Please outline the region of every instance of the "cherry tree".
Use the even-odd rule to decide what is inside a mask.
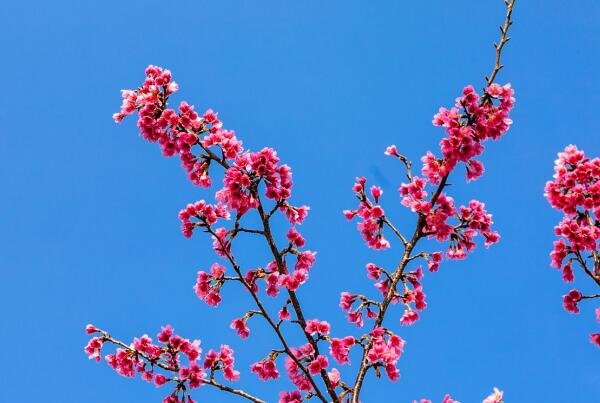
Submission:
[[[492,217],[482,202],[473,199],[460,206],[447,191],[450,175],[464,176],[468,183],[483,176],[484,166],[478,158],[484,151],[484,143],[502,138],[512,124],[509,115],[515,101],[510,84],[500,85],[494,81],[502,68],[501,55],[506,44],[515,0],[505,0],[506,15],[495,51],[495,63],[480,94],[473,86],[466,86],[452,108],[441,108],[433,119],[433,125],[444,128],[439,150],[425,152],[419,174],[413,173],[413,164],[392,144],[385,151],[385,155],[398,161],[406,180],[399,188],[400,203],[410,211],[415,222],[412,232],[403,234],[384,211],[382,189],[360,176],[352,188],[356,206],[343,212],[347,219],[357,221],[356,226],[369,249],[382,250],[397,242],[401,250],[396,267],[387,268],[375,263],[366,263],[366,273],[379,298],[370,298],[361,291],[341,292],[340,308],[356,327],[355,334],[339,335],[324,318],[310,318],[305,315],[299,291],[311,294],[306,285],[316,258],[315,252],[308,249],[299,228],[308,215],[309,207],[292,201],[292,172],[271,147],[256,151],[246,149],[233,131],[225,129],[217,114],[210,109],[201,115],[184,100],[176,109],[168,107],[171,98],[179,89],[169,70],[154,66],[146,68],[144,81],[138,89],[122,91],[122,108],[114,117],[116,123],[135,113],[141,137],[159,145],[164,156],[179,158],[188,178],[195,185],[210,189],[214,182],[222,182],[212,202],[203,200],[188,204],[179,213],[182,234],[188,238],[205,233],[210,237],[217,260],[208,271],[199,271],[193,288],[198,297],[211,307],[219,307],[224,286],[246,291],[240,299],[241,317],[232,318],[231,327],[241,339],[249,338],[253,320],[264,320],[278,344],[251,365],[250,372],[263,381],[278,381],[283,371],[295,388],[279,392],[279,403],[316,399],[322,402],[357,402],[369,399],[360,395],[365,378],[372,372],[379,376],[383,371],[392,382],[400,377],[397,365],[406,344],[399,334],[401,327],[413,325],[427,305],[423,284],[424,266],[431,273],[437,272],[444,259],[465,259],[479,241],[488,247],[499,241],[500,235],[492,229]],[[155,340],[146,334],[126,344],[93,324],[85,329],[92,337],[85,349],[90,358],[99,361],[103,358],[120,375],[132,378],[139,374],[143,380],[168,389],[163,403],[193,402],[192,391],[201,387],[212,387],[254,402],[264,401],[253,393],[233,386],[240,377],[232,348],[225,344],[202,352],[199,340],[188,339],[176,334],[170,325],[163,326]],[[236,257],[244,237],[257,237],[263,240],[270,257],[257,268],[248,270]],[[351,354],[359,359],[355,375],[343,378],[336,366],[349,365]],[[404,310],[399,324],[385,324],[386,315],[392,308]],[[282,234],[272,224],[275,217],[283,217],[289,225]],[[483,403],[502,402],[502,392],[495,388]],[[290,342],[299,335],[304,341],[299,345]],[[456,402],[447,394],[443,403]]]

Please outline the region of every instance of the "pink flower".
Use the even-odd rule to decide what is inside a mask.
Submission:
[[[235,360],[233,354],[233,350],[227,345],[221,345],[218,361],[222,362],[223,368],[223,375],[226,380],[231,381],[235,381],[239,380],[239,371],[235,370],[234,367]]]
[[[292,360],[289,356],[285,358],[285,365],[287,374],[289,379],[298,389],[303,391],[308,392],[312,390],[312,386],[309,381],[294,360]],[[293,400],[282,400],[291,402],[295,400]],[[282,401],[280,398],[280,402]]]
[[[578,290],[574,289],[569,291],[569,293],[563,296],[563,305],[565,310],[571,313],[579,313],[579,308],[577,304],[582,298],[582,294]]]
[[[103,342],[102,338],[98,337],[94,337],[89,341],[84,350],[88,355],[88,359],[93,359],[97,362],[101,361],[100,360],[102,347],[103,347]]]
[[[318,334],[323,335],[328,335],[330,331],[330,326],[329,322],[316,320],[307,320],[305,330],[306,332],[312,335]]]
[[[178,216],[182,223],[181,225],[181,229],[185,237],[190,238],[195,227],[207,227],[216,223],[219,218],[229,219],[230,214],[224,205],[220,204],[213,205],[206,203],[203,199],[193,204],[188,204],[185,209],[181,210]]]
[[[412,181],[408,184],[403,183],[399,189],[399,193],[403,198],[401,203],[406,207],[410,207],[413,212],[419,212],[428,213],[431,205],[423,200],[427,197],[427,192],[424,190],[426,185],[426,180],[418,177],[413,177]]]
[[[368,273],[368,277],[375,280],[379,280],[380,277],[382,272],[382,269],[378,267],[374,264],[369,262],[366,266]]]
[[[438,270],[439,269],[439,265],[443,258],[443,256],[442,252],[434,252],[429,255],[431,259],[427,259],[428,268],[430,272],[434,272]]]
[[[280,375],[276,368],[274,360],[265,360],[267,361],[262,361],[255,363],[251,366],[251,370],[258,375],[260,379],[266,381],[270,379],[277,379]]]
[[[356,343],[355,339],[351,336],[347,336],[341,339],[337,338],[331,338],[330,352],[331,356],[341,365],[346,364],[350,364],[349,355],[350,348]]]
[[[406,309],[400,321],[402,325],[410,326],[411,325],[419,319],[419,317],[418,313],[410,309]]]
[[[322,370],[323,370],[327,369],[328,365],[328,360],[326,356],[320,355],[313,360],[313,362],[312,360],[308,366],[308,368],[311,374],[314,375],[318,373]]]
[[[93,325],[92,324],[88,324],[86,327],[86,332],[87,334],[91,334],[96,333],[101,331]]]
[[[214,307],[218,306],[221,301],[220,288],[223,283],[219,280],[223,277],[225,269],[220,265],[214,264],[211,269],[211,275],[201,270],[197,274],[197,278],[196,283],[193,287],[198,297],[209,305]]]
[[[329,372],[327,373],[328,377],[329,380],[333,388],[336,388],[339,384],[341,380],[341,375],[339,371],[335,368],[334,368]]]
[[[421,158],[423,165],[421,173],[424,177],[427,177],[430,183],[435,185],[439,184],[441,178],[448,174],[446,167],[443,160],[438,160],[429,150],[426,155]]]
[[[347,292],[342,292],[340,296],[340,301],[339,305],[342,309],[343,311],[347,311],[351,309],[353,304],[356,300],[357,295],[351,294]]]
[[[299,225],[303,223],[308,214],[310,208],[307,206],[296,207],[285,204],[280,210],[284,211],[286,217],[291,225]]]
[[[371,192],[371,194],[374,199],[377,204],[379,200],[379,199],[383,193],[382,189],[380,187],[376,186],[372,186],[370,190]]]
[[[161,346],[154,345],[152,339],[146,335],[145,335],[140,338],[135,338],[132,344],[134,349],[147,355],[152,359],[157,359],[161,356],[162,352]]]
[[[157,339],[162,343],[166,343],[165,344],[169,342],[174,332],[173,328],[169,325],[165,325],[167,326],[161,327],[161,332],[157,335]]]
[[[482,163],[480,161],[474,160],[469,160],[467,163],[466,167],[467,171],[467,182],[469,182],[477,179],[482,176],[484,172],[484,168]]]
[[[305,243],[304,239],[296,229],[292,227],[288,232],[287,235],[286,235],[290,243],[291,244],[299,248],[303,247]]]
[[[245,339],[249,336],[250,332],[250,330],[247,325],[247,320],[244,318],[238,318],[234,320],[233,320],[230,326],[231,329],[235,329],[237,332],[237,334],[240,338]]]
[[[161,374],[157,374],[154,378],[154,382],[156,386],[156,387],[160,387],[164,385],[168,380],[165,376]]]
[[[380,327],[377,327],[371,333],[371,338],[372,346],[367,355],[369,362],[373,364],[381,361],[384,366],[386,373],[391,381],[396,381],[400,375],[396,367],[396,363],[402,354],[405,342],[398,336],[391,333]],[[386,333],[388,333],[388,340],[385,339]]]
[[[277,272],[273,272],[268,275],[266,279],[267,286],[266,291],[267,295],[272,297],[276,297],[279,293],[279,275]]]
[[[296,263],[294,267],[295,270],[309,270],[313,266],[316,259],[316,252],[309,251],[305,251],[298,254]]]
[[[142,379],[148,382],[152,382],[154,376],[152,371],[144,371],[142,374]]]
[[[456,107],[451,109],[441,108],[432,121],[433,125],[445,127],[447,137],[440,142],[441,150],[444,157],[444,171],[429,154],[423,159],[424,165],[424,175],[429,177],[432,183],[438,183],[441,176],[445,176],[460,162],[467,163],[467,181],[475,179],[483,173],[483,166],[477,162],[473,162],[473,158],[481,154],[484,148],[481,143],[490,138],[497,139],[507,132],[509,127],[512,122],[508,116],[514,104],[514,92],[509,85],[501,86],[493,84],[485,91],[494,94],[491,98],[499,102],[498,106],[493,102],[477,103],[480,98],[471,85],[464,88],[462,97],[457,99]]]
[[[179,371],[179,376],[182,380],[186,380],[188,385],[190,389],[194,389],[202,386],[204,380],[206,376],[206,374],[202,368],[197,364],[193,363],[188,367],[182,366]]]
[[[280,397],[278,402],[281,403],[302,403],[302,396],[300,392],[298,391],[294,391],[290,392],[280,392],[279,395]]]
[[[279,312],[278,316],[280,321],[289,320],[290,320],[290,314],[287,308],[287,306],[283,306]]]
[[[551,253],[552,262],[551,265],[553,267],[560,268],[564,259],[569,253],[567,245],[565,243],[563,238],[558,239],[560,240],[554,242],[554,249]]]
[[[494,387],[494,389],[493,393],[489,395],[486,399],[483,400],[483,403],[501,403],[503,398],[503,392],[498,389],[499,388]]]
[[[384,153],[386,155],[391,156],[400,157],[400,155],[397,150],[395,145],[391,145],[387,147]]]
[[[135,371],[134,366],[137,362],[138,359],[134,360],[130,354],[125,350],[121,349],[117,349],[115,354],[110,354],[105,357],[105,359],[110,366],[119,374],[122,376],[131,378],[135,377]]]
[[[563,281],[568,282],[573,282],[574,280],[574,275],[571,264],[569,263],[563,267],[563,272],[562,277]]]

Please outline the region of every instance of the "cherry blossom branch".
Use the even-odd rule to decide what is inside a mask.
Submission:
[[[596,287],[600,287],[600,258],[599,254],[600,226],[598,219],[600,215],[600,158],[593,158],[586,157],[584,152],[573,145],[568,145],[564,151],[559,153],[554,168],[554,181],[548,181],[545,188],[545,195],[550,205],[564,214],[562,221],[555,227],[555,232],[560,238],[554,242],[554,249],[551,253],[551,266],[562,271],[562,280],[568,283],[574,282],[576,277],[573,268],[573,263],[577,263],[585,275],[591,279]],[[566,311],[573,314],[579,313],[579,304],[582,300],[599,298],[600,294],[584,295],[577,289],[571,289],[567,294],[563,295],[563,306]],[[589,340],[600,348],[600,333],[592,333]],[[600,323],[600,308],[596,308],[596,320]]]
[[[379,310],[373,326],[374,330],[382,326],[388,309],[393,300],[399,297],[396,288],[399,282],[404,282],[404,271],[408,263],[415,258],[410,256],[419,241],[426,235],[423,230],[427,223],[427,214],[419,211],[416,227],[409,242],[398,232],[384,215],[384,221],[402,241],[404,248],[404,253],[398,265],[391,276],[387,292],[383,300],[379,305]],[[487,87],[492,85],[498,73],[502,69],[501,58],[503,48],[510,39],[507,35],[512,22],[512,12],[516,0],[504,0],[507,10],[504,25],[500,27],[501,35],[499,43],[494,45],[496,52],[495,64],[492,72],[489,77],[486,77]],[[369,354],[373,345],[372,338],[363,348],[361,363],[354,386],[350,390],[344,392],[352,394],[352,403],[358,403],[362,385],[369,369],[373,367],[369,362]],[[451,170],[448,170],[442,177],[428,204],[434,207],[447,184]],[[411,164],[404,156],[397,153],[394,146],[387,149],[385,154],[394,155],[405,165],[407,172],[407,177],[412,183]],[[491,102],[492,96],[487,90],[479,102],[480,107],[486,103]],[[468,116],[468,122],[472,123],[472,117]],[[371,209],[370,203],[364,203]],[[465,111],[468,114],[468,108],[464,107]]]
[[[237,274],[240,281],[251,295],[261,314],[276,334],[282,345],[285,352],[298,366],[305,375],[313,387],[315,395],[323,402],[328,402],[325,398],[309,372],[303,364],[296,357],[291,350],[280,329],[280,325],[275,323],[268,313],[254,289],[245,279],[239,266],[223,241],[209,226],[206,230],[216,239],[217,239],[223,252]],[[270,234],[270,230],[267,220],[267,225],[265,225],[264,230],[260,231],[261,235],[272,238]],[[258,210],[262,212],[262,205]]]
[[[250,293],[258,309],[249,311],[245,316],[232,322],[232,328],[237,328],[239,337],[246,338],[250,334],[245,322],[252,316],[257,314],[265,318],[283,345],[283,350],[273,350],[268,359],[255,364],[251,370],[266,380],[280,376],[273,365],[278,354],[284,351],[293,365],[288,369],[288,374],[297,387],[309,393],[304,397],[318,397],[323,403],[327,401],[312,376],[319,372],[333,401],[337,401],[337,397],[326,372],[326,358],[320,355],[317,343],[305,328],[309,322],[305,320],[294,290],[307,279],[307,270],[313,264],[314,258],[310,251],[304,252],[288,249],[298,256],[297,271],[290,279],[271,232],[269,220],[278,209],[283,211],[292,225],[301,224],[307,213],[307,207],[294,207],[288,203],[291,185],[291,172],[288,166],[277,166],[278,159],[272,149],[264,149],[257,153],[245,152],[232,131],[225,131],[215,113],[209,109],[201,119],[185,101],[180,104],[179,113],[167,108],[168,96],[178,90],[178,86],[172,81],[170,71],[151,66],[146,70],[147,78],[143,86],[134,91],[123,91],[123,105],[120,113],[114,114],[117,122],[137,110],[140,116],[138,122],[142,135],[151,142],[158,141],[166,156],[179,155],[183,166],[194,184],[208,188],[213,183],[208,171],[213,162],[225,168],[225,187],[215,195],[221,203],[214,206],[201,201],[189,205],[180,212],[183,234],[189,238],[196,228],[202,228],[213,237],[215,252],[228,260],[237,274],[237,278],[224,276],[225,269],[217,263],[212,266],[212,274],[199,271],[196,293],[210,305],[215,306],[221,301],[220,289],[228,281],[235,280],[241,282]],[[232,242],[241,232],[264,236],[269,244],[275,259],[276,272],[250,271],[245,276],[230,250]],[[292,305],[297,315],[297,320],[313,351],[291,348],[281,331],[281,326],[286,317],[288,303]],[[280,312],[280,320],[276,323],[267,312],[258,295],[257,279],[266,277],[268,285],[267,295],[277,296],[279,286],[286,286],[289,298]],[[240,220],[252,208],[259,212],[264,229],[251,229],[242,226]],[[220,219],[229,219],[231,210],[236,210],[236,217],[233,230],[228,231],[223,228],[215,229],[211,226]],[[260,200],[258,189],[262,182],[265,186],[267,198],[276,200],[274,205],[267,215]],[[298,246],[305,241],[293,227],[288,233],[288,238]],[[299,377],[289,371],[299,371],[303,374]],[[200,149],[199,155],[192,152],[195,147]],[[292,392],[288,395],[295,399],[296,392]],[[310,372],[304,362],[309,364]]]
[[[450,111],[442,107],[433,120],[433,125],[445,127],[448,136],[440,142],[443,158],[437,158],[429,151],[423,160],[422,178],[413,175],[411,162],[392,146],[385,153],[397,157],[404,166],[409,183],[401,186],[402,204],[417,214],[416,226],[410,240],[400,232],[378,204],[383,191],[374,185],[371,189],[372,200],[365,191],[366,179],[360,177],[354,187],[359,203],[359,209],[344,212],[349,220],[357,215],[364,220],[358,227],[370,248],[386,249],[391,245],[384,237],[384,231],[391,231],[404,246],[403,256],[393,271],[368,263],[369,278],[382,281],[374,284],[383,296],[381,302],[363,295],[343,293],[340,304],[352,322],[362,327],[364,317],[375,320],[371,331],[356,338],[352,336],[338,338],[331,336],[329,322],[306,318],[296,291],[307,281],[316,253],[303,249],[305,241],[296,228],[308,215],[308,207],[290,205],[292,184],[290,167],[281,164],[274,150],[265,148],[257,152],[245,150],[233,131],[224,130],[217,114],[209,109],[202,117],[183,100],[176,111],[168,107],[169,97],[179,89],[169,71],[155,66],[148,66],[144,84],[135,90],[124,90],[121,111],[113,116],[118,123],[127,115],[137,113],[140,133],[148,141],[158,143],[165,157],[178,156],[189,179],[195,185],[207,188],[214,182],[209,169],[215,165],[223,167],[223,187],[215,193],[216,205],[201,200],[187,205],[179,214],[183,236],[188,237],[201,230],[211,236],[215,253],[227,261],[236,276],[226,275],[226,267],[214,262],[209,272],[199,271],[194,289],[199,298],[215,308],[221,301],[221,288],[238,281],[250,294],[254,305],[240,318],[234,319],[230,326],[243,340],[251,334],[247,322],[256,315],[264,318],[281,345],[251,367],[251,371],[264,381],[280,377],[275,362],[283,355],[287,374],[297,390],[280,392],[279,403],[295,403],[315,397],[322,402],[339,402],[349,399],[357,403],[365,375],[372,368],[378,376],[383,369],[393,381],[399,376],[396,366],[405,342],[382,324],[390,305],[400,303],[407,308],[400,322],[406,326],[419,318],[412,305],[419,311],[426,307],[425,298],[420,281],[423,274],[420,267],[410,270],[406,267],[420,257],[425,260],[430,271],[437,271],[443,252],[413,252],[422,237],[451,242],[446,255],[449,259],[462,259],[475,245],[473,238],[478,235],[485,237],[486,247],[498,241],[499,235],[491,230],[492,219],[481,202],[475,201],[456,209],[452,198],[445,193],[449,175],[460,162],[465,163],[468,182],[483,175],[483,165],[475,159],[483,150],[481,143],[489,138],[496,139],[505,133],[511,123],[508,114],[514,103],[513,92],[509,85],[502,87],[492,82],[501,68],[500,59],[502,49],[509,40],[507,36],[514,1],[507,1],[507,15],[501,38],[496,47],[496,64],[481,98],[470,85]],[[85,350],[92,359],[100,360],[102,345],[106,342],[118,346],[117,353],[106,355],[105,359],[120,375],[132,377],[141,372],[142,378],[161,386],[168,381],[176,384],[175,391],[165,399],[164,403],[192,403],[190,391],[205,384],[256,402],[262,400],[216,381],[215,376],[219,372],[230,382],[239,380],[239,372],[234,369],[233,350],[224,344],[219,351],[208,350],[201,367],[199,341],[191,342],[173,334],[171,326],[165,326],[157,338],[165,347],[154,344],[148,336],[137,339],[129,347],[90,325],[92,333],[100,332],[106,336],[92,338]],[[244,272],[232,252],[234,241],[242,240],[241,233],[264,237],[273,260],[264,267]],[[341,365],[349,363],[348,355],[351,347],[358,344],[363,353],[355,385],[344,382],[338,370],[330,367],[323,344],[328,345],[329,354]],[[266,295],[275,299],[285,287],[285,299],[277,321],[268,312],[260,295],[260,284],[266,285]],[[290,244],[280,249],[270,220],[278,213],[284,214],[290,225],[286,236]],[[306,344],[293,348],[282,328],[286,320],[300,328]],[[254,209],[262,222],[259,228],[248,227],[241,221]],[[153,373],[154,367],[179,374],[171,379]],[[496,390],[485,402],[499,403],[503,393]],[[233,225],[228,229],[215,223],[233,218]],[[428,184],[435,186],[429,199],[425,188]],[[295,262],[293,270],[287,266],[293,258]],[[457,224],[447,224],[448,219],[458,220]],[[288,306],[296,315],[292,321]],[[179,360],[187,356],[187,365]]]
[[[88,326],[88,334],[98,333],[101,335],[96,339],[103,343],[110,343],[123,349],[131,356],[136,357],[140,357],[144,360],[152,365],[160,368],[166,371],[175,373],[177,376],[179,373],[179,368],[177,364],[171,366],[159,361],[159,358],[152,358],[147,354],[124,343],[114,338],[107,332],[92,326]],[[250,394],[242,390],[229,387],[218,382],[214,378],[214,373],[211,373],[211,378],[199,380],[202,384],[209,385],[229,393],[234,394],[256,403],[266,403],[265,401]],[[157,386],[162,386],[162,384],[170,381],[178,383],[177,389],[182,389],[187,393],[185,386],[185,381],[178,379],[176,376],[169,380],[163,377],[161,381],[157,382]],[[172,352],[172,348],[170,345],[166,348]]]
[[[263,208],[260,196],[255,189],[254,196],[258,202],[257,210],[260,216],[263,227],[263,235],[276,262],[278,270],[280,274],[285,274],[285,269],[283,260],[272,234],[270,224],[270,217],[267,216]],[[312,346],[317,356],[320,355],[318,344],[306,330],[306,321],[299,301],[295,292],[288,288],[287,292],[297,318],[297,322],[306,339]],[[333,402],[339,402],[338,397],[333,388],[325,369],[321,369],[320,375],[326,387],[327,391]],[[323,399],[316,385],[313,385],[318,396]]]

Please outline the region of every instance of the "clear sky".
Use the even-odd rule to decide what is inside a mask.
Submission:
[[[205,238],[184,239],[179,232],[178,210],[188,202],[211,196],[187,182],[177,160],[168,160],[138,136],[133,119],[117,127],[110,118],[120,105],[119,89],[137,86],[148,63],[170,67],[181,89],[176,100],[185,99],[202,110],[212,106],[251,150],[271,145],[294,170],[296,203],[313,207],[302,231],[318,258],[309,283],[300,291],[308,316],[330,320],[337,335],[350,331],[337,305],[340,290],[372,291],[363,266],[370,261],[391,265],[399,258],[399,245],[382,254],[366,250],[353,223],[346,222],[340,211],[356,205],[350,188],[356,175],[364,175],[384,188],[384,206],[405,229],[413,225],[414,217],[401,207],[396,190],[403,178],[399,165],[382,154],[391,142],[414,161],[436,146],[444,132],[429,123],[439,106],[450,106],[466,83],[480,89],[493,61],[492,45],[505,12],[501,1],[177,1],[58,1],[1,1],[2,79],[0,154],[0,176],[4,189],[0,204],[0,306],[3,310],[0,325],[0,401],[75,402],[158,402],[166,393],[140,381],[118,377],[109,367],[89,362],[83,352],[85,324],[92,322],[127,340],[145,333],[154,335],[161,325],[171,323],[185,337],[201,338],[206,349],[226,342],[236,349],[238,366],[244,370],[273,344],[270,335],[254,324],[252,337],[243,343],[227,325],[244,311],[239,301],[226,292],[221,310],[209,308],[196,298],[191,288],[198,269],[207,269],[215,259]],[[543,199],[543,185],[551,176],[556,152],[573,142],[593,155],[600,155],[598,128],[600,5],[598,1],[519,0],[515,9],[515,24],[499,81],[513,83],[517,99],[512,130],[499,142],[490,144],[483,158],[487,171],[482,179],[465,187],[457,178],[452,191],[460,203],[476,198],[486,202],[502,235],[501,243],[487,251],[480,246],[466,262],[444,264],[439,273],[424,277],[429,306],[415,326],[399,329],[397,308],[388,320],[408,342],[399,366],[402,376],[396,384],[370,378],[365,387],[364,401],[408,402],[426,396],[439,401],[446,391],[465,403],[480,401],[495,385],[506,391],[506,402],[592,402],[600,400],[600,351],[588,342],[588,334],[599,329],[590,304],[583,304],[580,316],[564,313],[560,298],[569,288],[548,264],[554,225],[561,218]],[[273,402],[276,391],[247,372],[240,384]],[[200,401],[234,401],[205,388],[196,395]],[[247,266],[264,265],[266,257],[259,253]]]

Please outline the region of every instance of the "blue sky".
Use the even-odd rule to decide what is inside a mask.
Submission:
[[[148,63],[170,67],[181,87],[179,96],[203,110],[212,106],[251,150],[271,145],[294,170],[296,203],[311,205],[310,217],[301,229],[318,258],[309,283],[300,291],[308,316],[330,320],[337,335],[350,330],[337,306],[340,290],[371,291],[363,266],[370,261],[391,265],[398,259],[399,245],[384,254],[366,250],[354,226],[344,220],[340,210],[355,206],[350,188],[355,176],[364,175],[384,188],[384,206],[403,227],[411,227],[414,218],[400,206],[396,190],[403,178],[400,167],[381,153],[392,142],[414,161],[437,144],[443,132],[429,123],[439,106],[449,106],[466,83],[480,87],[493,62],[492,44],[504,13],[502,1],[432,1],[422,2],[376,1],[281,2],[207,1],[155,2],[7,1],[0,4],[3,44],[0,155],[0,176],[5,190],[0,202],[0,285],[1,401],[25,400],[56,403],[160,401],[165,392],[145,383],[121,378],[106,366],[89,362],[81,349],[87,340],[82,328],[91,321],[125,340],[146,333],[155,334],[161,324],[170,323],[184,336],[202,339],[205,349],[226,342],[236,349],[239,367],[246,368],[272,345],[271,336],[255,324],[250,340],[242,343],[227,326],[232,318],[241,315],[243,307],[227,292],[222,309],[213,310],[197,300],[191,288],[197,269],[208,268],[214,260],[205,238],[184,239],[179,233],[178,210],[188,202],[210,196],[187,182],[176,160],[168,160],[138,136],[133,120],[116,127],[110,116],[120,105],[119,89],[137,86]],[[597,120],[600,60],[600,4],[596,1],[517,1],[514,27],[499,82],[512,82],[517,98],[513,129],[499,142],[490,145],[485,155],[486,176],[467,187],[455,178],[453,193],[461,203],[476,198],[485,201],[503,237],[500,244],[489,250],[480,247],[466,262],[444,264],[439,273],[424,278],[429,307],[415,327],[398,329],[408,344],[399,365],[402,378],[395,384],[370,378],[365,387],[364,401],[408,402],[426,396],[439,401],[446,391],[466,403],[479,401],[496,385],[505,390],[508,402],[593,402],[600,396],[599,350],[588,342],[588,334],[599,329],[588,303],[577,317],[562,311],[561,296],[569,288],[548,264],[554,225],[560,218],[543,199],[543,185],[550,177],[556,152],[573,142],[595,156],[600,154]],[[239,384],[273,402],[272,388],[249,375]],[[205,389],[196,395],[200,401],[234,401]],[[265,254],[247,253],[248,266],[264,264]],[[397,323],[399,312],[395,309],[388,323]]]

